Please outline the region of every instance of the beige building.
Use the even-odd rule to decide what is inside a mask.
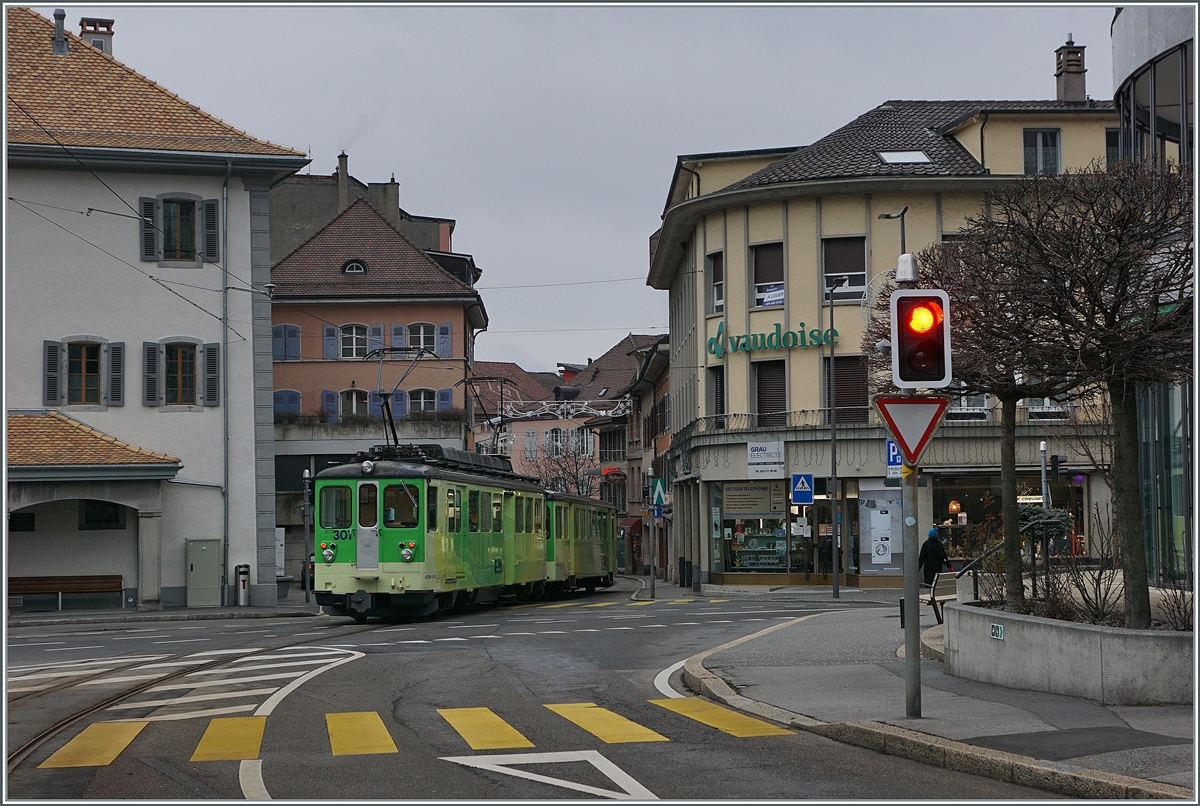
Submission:
[[[866,312],[861,303],[895,267],[898,255],[949,239],[979,210],[985,193],[1025,173],[1055,173],[1105,159],[1117,145],[1113,105],[1084,95],[1084,48],[1069,41],[1056,52],[1057,98],[1043,101],[888,101],[807,147],[688,155],[678,158],[660,230],[651,238],[650,286],[669,291],[671,372],[673,523],[668,574],[692,562],[694,588],[705,582],[732,584],[831,584],[834,500],[840,515],[842,583],[864,586],[901,586],[900,487],[887,476],[887,432],[871,405],[861,342]],[[933,524],[946,524],[951,540],[995,510],[999,499],[999,413],[985,397],[958,397],[923,461],[919,506],[922,533]],[[1091,504],[1108,498],[1098,475],[1094,483],[1068,442],[1068,412],[1050,400],[1025,400],[1018,417],[1018,468],[1021,486],[1040,494],[1040,441],[1045,440],[1077,470],[1052,484],[1053,503],[1075,511],[1078,531],[1085,534]],[[831,491],[830,389],[836,388],[837,488]],[[813,487],[813,504],[791,504],[796,483]],[[843,281],[829,300],[828,283]]]

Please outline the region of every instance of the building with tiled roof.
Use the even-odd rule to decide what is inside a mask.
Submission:
[[[235,565],[251,566],[250,602],[275,602],[280,565],[275,550],[270,344],[269,188],[309,162],[302,152],[246,133],[194,105],[117,59],[121,37],[81,20],[86,39],[67,31],[64,11],[50,21],[27,8],[6,8],[7,106],[6,295],[22,304],[8,306],[6,381],[10,443],[8,489],[10,577],[121,577],[122,601],[147,609],[232,603]]]
[[[670,448],[658,473],[672,482],[666,577],[681,584],[831,584],[834,528],[840,530],[840,583],[900,587],[902,555],[894,538],[889,553],[873,554],[873,543],[901,533],[889,518],[901,508],[887,473],[886,431],[871,405],[863,342],[863,300],[887,282],[899,255],[950,239],[983,209],[985,194],[1032,174],[1055,174],[1115,156],[1118,122],[1113,103],[1086,95],[1084,47],[1069,40],[1054,53],[1055,98],[1030,101],[886,101],[806,146],[684,155],[676,161],[659,230],[651,236],[647,285],[670,292],[670,386],[662,414],[670,425]],[[991,513],[989,478],[999,475],[995,440],[975,441],[976,429],[994,428],[993,401],[959,396],[922,464],[930,481],[920,505],[930,521],[975,524]],[[1037,447],[1050,422],[1066,415],[1052,400],[1024,401],[1018,443],[1019,481],[1039,490]],[[1107,490],[1085,473],[1081,484],[1056,481],[1052,500],[1077,512],[1081,532],[1092,503],[1108,500]],[[789,486],[792,474],[812,474],[816,503],[792,506]],[[837,416],[838,465],[830,448],[830,416]],[[830,491],[841,513],[834,520]]]

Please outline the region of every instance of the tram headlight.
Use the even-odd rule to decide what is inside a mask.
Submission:
[[[322,557],[326,563],[330,563],[333,561],[335,554],[334,550],[332,548],[328,548],[322,551]]]
[[[411,562],[415,553],[411,549],[406,547],[400,553],[402,560],[406,562]]]
[[[368,460],[364,460],[361,466],[362,472],[365,474],[372,474],[374,467],[374,462]]]

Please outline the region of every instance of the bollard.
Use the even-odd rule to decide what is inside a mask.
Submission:
[[[249,565],[245,564],[235,566],[237,593],[237,606],[248,606],[248,587],[250,571]]]
[[[692,588],[693,562],[689,560],[685,560],[684,565],[684,575],[680,586],[687,588]]]

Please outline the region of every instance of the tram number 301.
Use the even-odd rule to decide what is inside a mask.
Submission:
[[[349,529],[336,529],[332,531],[332,540],[349,540],[353,538],[353,531]]]

